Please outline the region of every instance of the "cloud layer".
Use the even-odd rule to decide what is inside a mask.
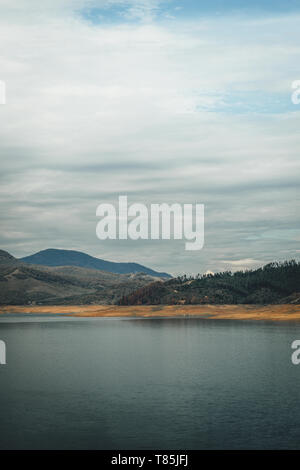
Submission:
[[[297,106],[291,104],[291,83],[299,77],[299,15],[240,16],[235,14],[219,17],[207,15],[198,18],[177,17],[158,22],[155,13],[164,2],[96,2],[97,8],[106,13],[110,7],[120,8],[119,21],[92,22],[82,12],[95,7],[95,3],[82,0],[68,2],[40,1],[1,3],[0,28],[4,54],[0,55],[0,79],[6,81],[7,105],[0,106],[1,204],[1,246],[19,257],[49,247],[79,249],[100,257],[115,260],[132,260],[175,273],[247,267],[275,259],[299,257],[299,132],[300,114]],[[157,202],[204,203],[206,207],[205,248],[196,254],[184,251],[184,241],[99,242],[95,234],[97,205],[102,202],[116,203],[119,194],[127,194],[130,202],[153,203]]]

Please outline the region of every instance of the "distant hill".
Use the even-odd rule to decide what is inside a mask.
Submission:
[[[12,255],[7,252],[3,250],[0,250],[0,264],[6,264],[17,263],[18,261],[17,259],[12,256]]]
[[[259,269],[251,271],[227,272],[206,275],[187,278],[186,276],[171,279],[163,283],[153,283],[143,287],[128,295],[123,296],[117,303],[121,305],[194,304],[264,304],[287,303],[300,303],[300,264],[295,261],[287,261],[283,263],[271,263]]]
[[[67,252],[75,255],[76,260],[69,258],[69,266],[45,266],[26,262],[17,259],[5,251],[0,250],[0,305],[26,305],[30,304],[53,305],[111,304],[128,305],[155,305],[162,304],[166,305],[197,304],[279,304],[289,303],[300,304],[300,264],[295,261],[289,261],[282,263],[271,263],[259,269],[251,271],[227,272],[191,277],[184,276],[165,280],[158,276],[152,276],[143,272],[119,274],[107,271],[74,265],[78,258],[78,252]],[[83,260],[101,261],[79,252]],[[52,250],[61,252],[65,250]],[[62,262],[67,262],[64,257]]]
[[[160,279],[144,273],[135,273],[120,274],[74,266],[63,266],[51,267],[34,265],[23,262],[15,258],[7,252],[0,250],[0,305],[26,305],[30,304],[55,305],[110,304],[115,303],[119,298],[147,284]]]
[[[172,278],[169,274],[162,272],[157,272],[151,269],[136,263],[120,263],[107,261],[93,257],[82,252],[72,250],[52,249],[47,249],[31,255],[21,258],[21,261],[32,264],[47,266],[74,266],[105,271],[113,273],[123,274],[134,273],[144,273],[152,276],[164,278]]]

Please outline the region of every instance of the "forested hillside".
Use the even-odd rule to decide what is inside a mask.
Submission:
[[[118,305],[167,304],[255,304],[280,303],[300,303],[300,263],[293,260],[280,263],[274,262],[256,270],[232,272],[225,272],[192,277],[183,276],[169,280],[163,283],[155,282],[139,289],[128,295],[123,297],[118,301]]]

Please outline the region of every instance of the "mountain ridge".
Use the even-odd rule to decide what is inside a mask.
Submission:
[[[45,266],[26,263],[15,258],[4,250],[0,250],[0,305],[55,305],[112,304],[121,296],[143,286],[161,278],[152,276],[145,273],[129,273],[121,274],[74,266]]]
[[[300,303],[300,263],[293,260],[280,263],[270,263],[256,270],[240,271],[234,273],[227,272],[191,277],[184,276],[168,280],[163,283],[154,283],[145,286],[121,298],[117,303],[121,305],[153,305],[216,304],[267,304]]]
[[[91,269],[95,269],[119,274],[138,273],[144,273],[155,277],[168,278],[172,278],[168,273],[162,272],[158,272],[152,269],[136,263],[130,262],[114,262],[101,259],[76,250],[69,250],[50,248],[19,259],[20,261],[31,264],[53,267],[56,266],[76,266]]]

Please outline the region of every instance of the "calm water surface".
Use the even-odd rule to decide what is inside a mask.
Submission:
[[[91,318],[86,319],[44,316],[9,315],[0,317],[0,338],[7,344],[7,365],[0,367],[0,448],[47,449],[241,449],[300,448],[300,367],[291,363],[291,342],[300,338],[300,325],[295,323],[271,323],[190,319],[131,320]]]

